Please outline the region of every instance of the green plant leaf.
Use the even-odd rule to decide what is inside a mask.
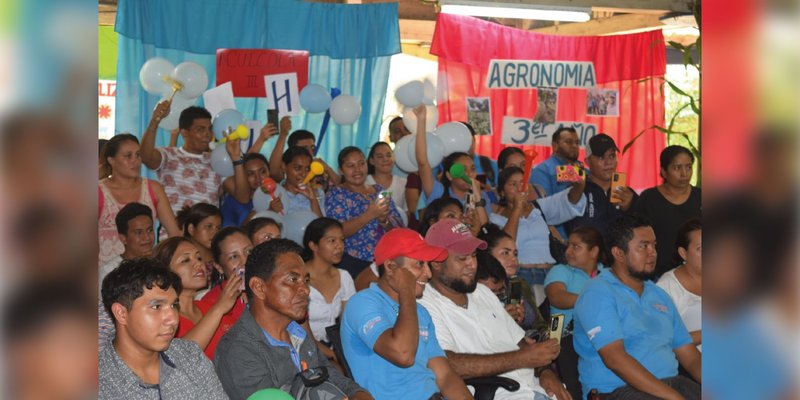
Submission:
[[[690,98],[690,103],[689,103],[692,109],[696,114],[700,115],[700,109],[696,103],[694,99],[695,98]]]
[[[668,80],[665,79],[665,82],[669,85],[671,89],[677,93],[686,97],[692,98],[694,97],[688,94],[673,83]]]
[[[687,51],[686,50],[686,47],[682,44],[678,42],[672,41],[668,41],[668,44],[672,47],[683,52]]]

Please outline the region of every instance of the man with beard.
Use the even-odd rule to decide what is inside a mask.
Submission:
[[[677,375],[679,362],[697,382],[701,382],[701,357],[668,294],[650,280],[654,275],[657,254],[655,234],[647,219],[631,213],[615,221],[609,226],[608,243],[613,260],[611,270],[586,284],[575,305],[574,312],[574,345],[579,357],[579,371],[584,398],[591,389],[597,389],[602,399],[700,399],[700,386],[686,377]]]
[[[424,292],[424,296],[418,302],[428,310],[434,322],[440,346],[444,349],[454,370],[463,378],[493,375],[502,375],[520,383],[520,389],[510,393],[500,387],[494,398],[502,400],[516,399],[521,400],[572,399],[552,369],[547,368],[559,354],[560,347],[554,339],[538,343],[526,337],[524,332],[505,310],[495,294],[487,287],[477,282],[476,274],[477,270],[476,249],[486,249],[487,243],[472,236],[468,228],[462,223],[454,219],[443,219],[434,224],[427,233],[425,239],[429,244],[446,248],[449,256],[442,262],[430,262],[432,277]]]
[[[353,400],[373,399],[366,391],[340,373],[319,350],[313,337],[295,321],[305,319],[308,311],[309,295],[308,277],[301,256],[302,248],[289,239],[273,239],[256,247],[247,259],[245,267],[246,293],[249,305],[234,326],[222,337],[215,352],[214,363],[223,388],[230,398],[244,400],[263,388],[278,388],[291,383],[299,372],[322,367],[327,369],[329,382]]]

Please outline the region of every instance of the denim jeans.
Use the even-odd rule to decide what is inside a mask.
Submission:
[[[540,284],[544,284],[548,269],[528,268],[518,268],[517,275],[526,281],[529,285]]]

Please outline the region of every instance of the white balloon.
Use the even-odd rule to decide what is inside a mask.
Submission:
[[[225,177],[234,176],[234,170],[232,162],[228,153],[225,146],[219,145],[211,152],[211,165],[213,170],[219,175],[224,178]]]
[[[436,129],[438,118],[438,114],[436,106],[430,105],[426,105],[426,131],[431,132]],[[406,107],[403,112],[403,121],[407,129],[412,133],[416,133],[417,118],[412,108]]]
[[[302,245],[305,232],[308,225],[313,221],[318,218],[317,215],[310,211],[297,211],[283,217],[284,221],[282,232],[282,236],[295,242]]]
[[[340,125],[350,125],[357,121],[361,113],[361,106],[357,99],[348,95],[339,95],[330,103],[330,115],[335,122]]]
[[[444,144],[445,156],[455,152],[467,152],[471,146],[472,142],[472,136],[468,128],[463,124],[459,122],[449,122],[444,124],[443,124],[436,129],[435,135],[439,137]]]
[[[407,83],[399,87],[395,93],[396,97],[400,103],[407,107],[415,107],[422,103],[424,95],[424,90],[423,83],[415,80]]]
[[[260,212],[264,212],[269,211],[269,203],[273,200],[270,195],[259,188],[255,190],[253,197],[253,206],[254,210],[256,210]]]
[[[268,218],[272,219],[281,224],[283,224],[283,216],[270,210],[263,210],[265,211],[260,211],[254,214],[251,220],[253,219],[260,218]]]
[[[183,97],[192,98],[196,98],[203,94],[208,87],[209,82],[207,73],[203,67],[195,62],[188,61],[180,64],[175,68],[172,74],[174,79],[181,83],[183,87],[180,91]]]
[[[428,161],[432,168],[436,168],[442,162],[446,150],[444,144],[440,138],[429,131],[427,134],[426,132],[427,145],[427,149]]]
[[[423,92],[424,93],[423,98],[423,103],[427,105],[431,105],[435,104],[435,101],[437,97],[437,93],[436,88],[433,83],[430,79],[426,78],[423,83],[424,87]]]
[[[164,79],[172,74],[174,67],[170,61],[160,57],[155,57],[146,61],[140,70],[139,76],[141,84],[145,91],[152,94],[163,95],[166,93],[171,93],[171,85]]]
[[[172,130],[178,128],[179,124],[179,118],[182,111],[196,103],[196,99],[188,99],[178,96],[174,96],[170,108],[170,113],[159,122],[159,127],[166,130]],[[165,101],[164,97],[159,101]]]
[[[415,155],[414,156],[415,135],[406,135],[396,142],[393,155],[395,163],[400,169],[407,173],[416,172],[418,168]]]

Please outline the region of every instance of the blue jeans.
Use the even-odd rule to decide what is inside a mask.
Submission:
[[[535,284],[544,284],[547,273],[550,269],[526,268],[518,268],[517,275],[526,281],[531,286]]]

